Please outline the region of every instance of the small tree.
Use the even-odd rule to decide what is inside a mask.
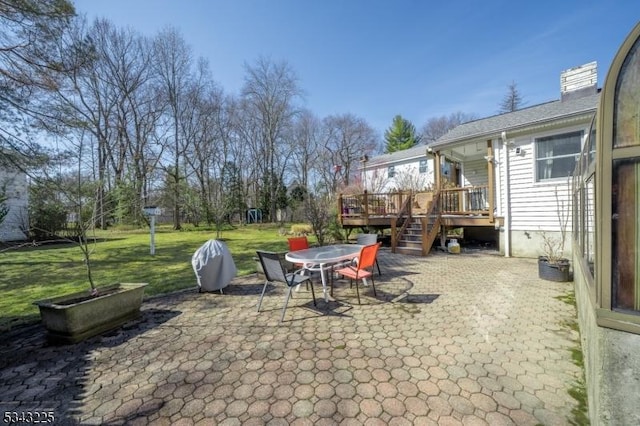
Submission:
[[[311,224],[313,232],[317,239],[319,245],[323,246],[327,240],[330,233],[329,226],[331,222],[331,218],[336,216],[331,214],[331,210],[333,206],[333,199],[329,195],[324,194],[320,195],[310,195],[304,200],[305,210],[305,216],[308,222]]]
[[[499,105],[499,113],[504,113],[513,112],[521,108],[525,105],[523,98],[517,88],[517,84],[512,81],[508,86],[507,93],[502,100]]]
[[[396,115],[393,120],[392,124],[385,132],[384,137],[386,142],[385,153],[390,153],[407,149],[417,145],[420,141],[421,137],[417,133],[414,125],[409,121],[405,119],[400,115]]]
[[[396,190],[403,191],[409,190],[414,192],[424,190],[432,190],[430,181],[433,177],[433,172],[420,174],[415,166],[410,166],[401,170],[400,170],[394,178],[394,181],[396,185]]]
[[[566,241],[568,222],[570,214],[570,200],[568,198],[563,198],[559,193],[558,187],[556,187],[554,191],[559,229],[559,236],[554,236],[544,231],[541,232],[542,241],[542,249],[544,256],[549,264],[554,265],[559,265],[567,260],[564,257],[564,252]]]
[[[33,207],[38,214],[32,222],[32,232],[41,232],[43,236],[53,237],[77,245],[82,254],[88,281],[92,295],[98,294],[92,274],[91,256],[95,250],[95,226],[100,220],[97,207],[97,194],[101,183],[92,179],[88,173],[84,173],[83,164],[89,154],[85,153],[86,141],[80,136],[78,141],[66,135],[63,139],[67,149],[59,152],[51,152],[49,166],[31,174],[31,179],[37,183],[34,194],[42,194],[46,201],[42,203],[36,203]],[[61,230],[66,231],[64,235],[57,234]],[[48,228],[43,230],[41,226]]]
[[[308,196],[307,188],[301,185],[295,185],[290,189],[289,194],[290,206],[293,212],[292,221],[294,221],[299,217],[303,217],[305,208],[304,203]]]
[[[39,179],[33,181],[29,188],[30,203],[29,204],[29,218],[30,226],[29,233],[37,240],[43,240],[49,238],[61,236],[61,232],[65,229],[67,221],[67,209],[61,201],[56,197],[57,191],[54,189],[58,186]]]

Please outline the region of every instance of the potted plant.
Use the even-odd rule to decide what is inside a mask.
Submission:
[[[562,282],[570,281],[570,260],[564,257],[564,251],[566,240],[566,234],[569,214],[567,210],[569,203],[565,200],[560,198],[557,186],[555,192],[556,205],[559,228],[559,235],[552,235],[545,231],[541,231],[542,243],[542,255],[538,257],[538,272],[539,278],[551,281]]]
[[[552,281],[561,282],[565,282],[570,280],[570,263],[569,259],[565,258],[563,254],[564,248],[564,235],[558,238],[549,235],[543,231],[542,235],[543,243],[543,255],[538,257],[538,272],[539,278]]]
[[[61,240],[75,244],[80,250],[86,273],[88,287],[86,291],[57,296],[34,302],[39,308],[42,323],[48,332],[50,340],[63,343],[75,343],[119,326],[128,321],[139,316],[144,291],[145,283],[120,283],[98,287],[94,281],[92,273],[92,254],[96,248],[97,240],[95,234],[96,224],[101,222],[100,217],[108,213],[98,210],[97,182],[84,181],[80,165],[84,161],[82,137],[76,148],[78,165],[74,179],[62,179],[56,175],[43,172],[37,178],[48,183],[51,188],[72,207],[73,212],[70,216],[72,225],[67,234],[60,237]]]
[[[3,88],[2,103],[3,132],[0,143],[1,158],[29,175],[31,182],[48,182],[53,196],[71,207],[75,217],[74,234],[66,236],[67,241],[72,241],[81,249],[88,277],[89,291],[37,301],[45,325],[52,335],[66,341],[76,341],[116,326],[139,313],[144,285],[132,285],[119,284],[102,288],[95,285],[91,273],[91,254],[96,240],[88,238],[88,233],[104,213],[104,209],[88,208],[105,198],[93,196],[88,190],[87,182],[97,188],[104,187],[104,176],[99,173],[94,178],[82,165],[95,163],[95,157],[83,151],[83,140],[92,123],[103,126],[112,120],[111,115],[103,110],[101,104],[90,99],[89,93],[96,93],[99,98],[108,98],[107,103],[115,105],[114,90],[97,89],[85,82],[98,80],[91,71],[97,70],[99,50],[82,22],[74,20],[75,11],[71,0],[47,1],[3,2],[3,15],[10,26],[2,31],[3,70],[0,76],[0,84]],[[106,142],[106,135],[112,131],[99,126],[100,136],[94,127],[94,141]],[[54,157],[61,160],[73,159],[74,163],[53,162]],[[118,133],[130,124],[118,123]],[[73,133],[67,146],[63,147],[65,138]],[[54,149],[56,156],[46,155]],[[77,170],[77,179],[70,178]],[[109,305],[103,305],[106,299],[110,300]]]

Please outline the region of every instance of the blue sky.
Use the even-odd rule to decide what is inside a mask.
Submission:
[[[359,0],[74,0],[77,12],[90,18],[105,17],[118,26],[133,28],[146,35],[153,35],[166,26],[177,27],[196,55],[209,59],[213,77],[226,92],[238,94],[243,84],[245,64],[253,64],[261,55],[276,61],[287,61],[295,72],[305,93],[303,104],[321,118],[331,114],[352,113],[365,119],[382,134],[397,113],[410,120],[419,128],[430,118],[461,111],[483,117],[495,114],[509,84],[514,81],[528,106],[560,98],[560,71],[594,61],[598,61],[598,81],[601,86],[617,49],[640,19],[640,0],[473,1]]]

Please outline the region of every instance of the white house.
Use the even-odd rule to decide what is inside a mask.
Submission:
[[[393,174],[425,170],[425,181],[439,189],[440,221],[432,226],[465,227],[465,235],[471,235],[473,239],[495,241],[504,256],[536,257],[542,254],[543,237],[560,238],[563,229],[566,233],[565,256],[570,258],[571,246],[570,180],[577,159],[589,133],[590,126],[598,105],[597,75],[596,62],[561,72],[561,99],[459,125],[427,147],[422,146],[401,152],[375,157],[367,163],[363,179],[373,183],[386,169],[388,181],[378,189],[367,183],[368,190],[394,189]]]
[[[418,191],[432,188],[434,183],[434,159],[426,156],[426,145],[420,145],[409,149],[381,155],[362,163],[361,174],[364,188],[373,193],[390,192],[397,190],[409,190]]]
[[[560,239],[562,230],[567,232],[565,248],[565,256],[569,257],[571,248],[570,239],[571,226],[570,179],[581,150],[586,140],[599,100],[596,63],[592,62],[583,66],[563,71],[561,75],[561,99],[463,124],[455,128],[430,146],[437,156],[460,165],[460,174],[452,177],[455,183],[463,187],[470,185],[490,184],[489,196],[494,198],[495,229],[499,229],[500,251],[506,255],[533,257],[540,255],[544,235]]]
[[[7,198],[3,205],[8,208],[8,213],[0,225],[0,242],[23,240],[27,237],[26,232],[28,229],[28,193],[27,178],[25,174],[17,171],[13,171],[6,168],[0,168],[0,193],[4,193]]]

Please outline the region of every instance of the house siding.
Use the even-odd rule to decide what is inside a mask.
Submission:
[[[535,139],[540,137],[576,131],[584,131],[585,136],[588,130],[586,126],[559,129],[552,132],[539,133],[515,139],[514,144],[508,149],[509,161],[510,208],[511,214],[511,229],[515,231],[560,231],[559,212],[566,220],[566,230],[572,229],[571,216],[571,198],[569,192],[570,180],[563,178],[540,182],[536,182],[535,169]],[[519,146],[521,153],[516,155],[515,151]]]
[[[583,144],[588,130],[588,122],[583,125],[561,128],[557,128],[552,131],[540,132],[510,139],[508,148],[501,150],[500,165],[505,164],[508,155],[509,168],[508,172],[510,225],[511,247],[511,255],[525,257],[536,257],[541,254],[544,243],[543,235],[556,239],[562,238],[561,230],[560,217],[566,222],[564,256],[571,257],[571,234],[572,224],[570,186],[569,179],[560,178],[536,183],[535,150],[535,140],[541,137],[579,131],[584,131]],[[505,203],[506,176],[500,182],[501,203]],[[516,154],[516,148],[520,148],[520,153]],[[563,204],[565,209],[560,208]]]
[[[8,198],[5,204],[10,210],[4,220],[0,225],[0,241],[13,241],[27,239],[24,230],[28,229],[28,188],[26,175],[5,170],[0,170],[0,185],[5,186],[5,192]]]
[[[486,185],[488,181],[488,174],[487,161],[482,158],[481,159],[469,161],[464,162],[463,169],[464,174],[463,179],[463,186],[479,186]]]
[[[417,190],[425,189],[433,186],[434,182],[434,161],[424,156],[423,157],[413,158],[403,160],[387,164],[377,164],[373,166],[367,167],[365,182],[367,188],[372,192],[390,192],[400,189],[404,190],[408,189]],[[427,159],[427,169],[426,173],[419,173],[420,161]],[[389,166],[394,166],[395,176],[391,178],[388,177],[388,170]]]

